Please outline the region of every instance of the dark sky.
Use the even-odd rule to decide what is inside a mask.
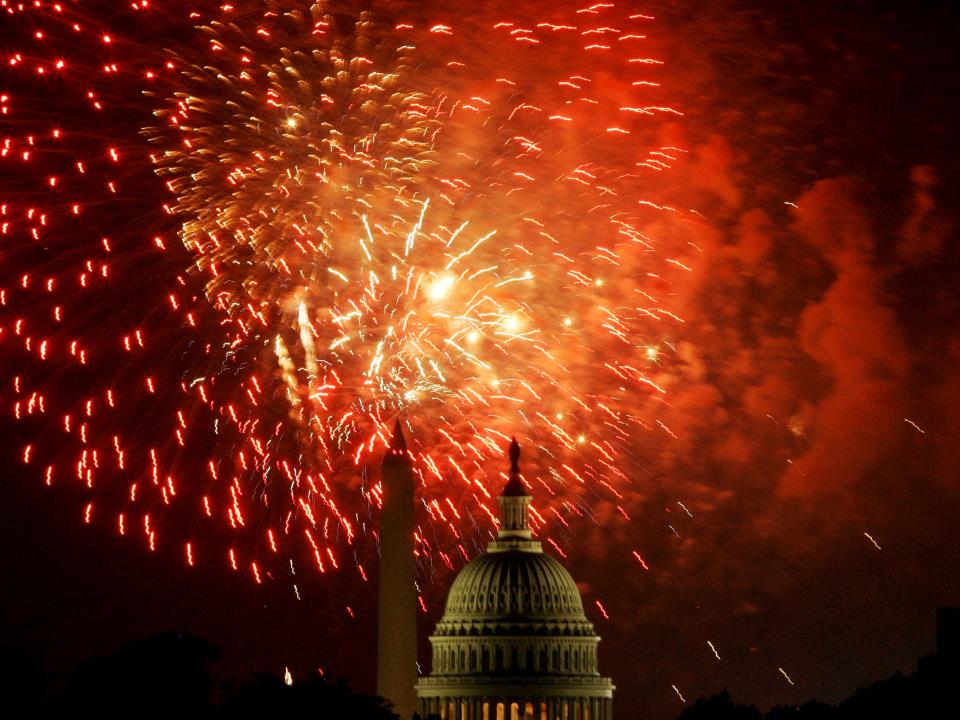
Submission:
[[[663,135],[690,151],[664,186],[663,197],[700,212],[705,222],[668,228],[697,248],[697,270],[674,288],[688,321],[676,345],[665,424],[678,429],[676,441],[638,448],[644,477],[623,492],[628,522],[609,499],[599,499],[565,532],[568,568],[581,583],[588,612],[602,638],[600,667],[615,681],[617,716],[673,717],[684,707],[673,686],[689,701],[728,688],[737,700],[764,706],[812,699],[838,701],[860,686],[912,665],[934,646],[934,608],[960,604],[960,281],[956,235],[960,174],[956,125],[960,94],[957,42],[960,12],[948,2],[649,3],[658,24],[657,49],[669,58],[672,99],[686,114]],[[0,308],[0,403],[4,407],[0,539],[0,640],[19,643],[62,675],[78,660],[160,630],[194,631],[223,649],[218,675],[235,678],[256,670],[310,672],[319,667],[373,689],[373,586],[342,574],[336,581],[302,578],[300,601],[286,581],[257,586],[217,565],[188,569],[179,555],[152,554],[103,525],[83,526],[80,495],[63,487],[44,488],[35,468],[24,469],[18,457],[37,429],[11,422],[12,377],[22,372],[8,343],[13,315]],[[435,622],[451,573],[436,570],[423,580],[430,613],[422,618],[424,632]],[[13,286],[29,261],[0,247],[0,288]],[[0,164],[0,204],[20,186],[9,165]],[[630,552],[640,548],[651,570],[641,570]],[[133,298],[124,311],[133,316],[148,313]]]

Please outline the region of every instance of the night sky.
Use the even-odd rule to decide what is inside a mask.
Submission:
[[[668,237],[690,269],[669,281],[670,308],[685,320],[663,340],[670,354],[656,380],[667,389],[654,414],[647,399],[636,403],[654,430],[636,434],[618,460],[631,482],[613,481],[617,495],[590,486],[551,496],[544,506],[570,506],[540,533],[556,539],[601,638],[600,667],[614,682],[617,717],[674,718],[689,701],[728,688],[736,700],[764,707],[815,699],[834,702],[933,651],[935,607],[960,604],[960,267],[957,243],[960,144],[956,131],[960,103],[959,10],[949,2],[762,3],[709,1],[631,3],[630,8],[656,17],[650,54],[667,59],[668,103],[684,112],[656,126],[663,146],[686,148],[683,158],[658,179],[657,202],[684,211],[646,220],[645,233]],[[365,538],[341,557],[341,565],[364,564],[371,582],[352,572],[314,573],[308,556],[294,580],[273,569],[261,585],[219,561],[188,567],[179,546],[148,552],[140,536],[120,538],[107,510],[84,525],[85,488],[69,480],[44,487],[45,459],[23,464],[24,445],[42,444],[49,432],[40,420],[15,421],[12,407],[30,395],[15,390],[14,377],[84,395],[88,387],[131,384],[129,378],[161,356],[164,371],[178,379],[201,345],[177,340],[152,360],[115,357],[69,377],[31,361],[14,329],[17,319],[48,312],[55,302],[17,303],[22,274],[68,275],[102,234],[176,243],[176,223],[152,219],[163,187],[144,161],[132,161],[119,173],[129,188],[82,231],[62,231],[67,250],[41,250],[21,224],[0,237],[0,371],[2,478],[0,485],[0,638],[37,655],[61,680],[75,662],[155,632],[174,629],[197,633],[222,649],[215,676],[233,680],[259,670],[349,677],[360,689],[373,690],[375,662],[375,511],[355,500],[354,517]],[[192,258],[179,247],[163,255],[122,249],[116,285],[67,298],[84,341],[163,321],[167,291]],[[8,14],[10,3],[0,2],[0,96],[12,96],[10,116],[0,114],[0,141],[22,142],[18,97],[40,103],[33,84],[6,59],[30,46],[43,14]],[[430,533],[437,552],[421,559],[422,636],[436,623],[453,573],[439,558],[442,550],[458,570],[464,562],[443,529]],[[14,163],[16,152],[0,160],[0,206],[44,206],[46,169]],[[156,103],[128,101],[105,126],[78,119],[80,142],[106,148],[108,133],[135,144]],[[112,18],[101,3],[65,3],[80,17],[151,46],[150,35],[128,13]],[[175,454],[178,466],[206,471],[205,442],[220,442],[203,432]],[[462,528],[470,555],[488,539],[492,524],[474,509]],[[145,407],[126,432],[147,446],[163,408]],[[195,514],[170,511],[170,534],[205,535]],[[70,103],[50,93],[38,115],[69,124]],[[156,45],[175,45],[184,23],[156,24]],[[498,8],[459,15],[457,28],[488,22]],[[521,425],[515,430],[523,447],[552,443]],[[429,26],[451,11],[424,5],[416,21]],[[99,491],[95,501],[110,506],[123,499],[125,489]],[[408,409],[413,438],[430,420]],[[488,462],[491,488],[507,463]],[[518,60],[505,45],[500,60],[508,68]],[[228,541],[210,532],[209,545]]]

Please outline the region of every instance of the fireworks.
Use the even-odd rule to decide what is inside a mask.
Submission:
[[[654,18],[603,3],[537,17],[500,9],[440,23],[414,6],[364,9],[284,0],[249,9],[211,5],[182,18],[142,2],[117,22],[126,35],[101,26],[95,13],[76,17],[54,4],[7,12],[48,39],[21,37],[32,53],[11,48],[1,111],[16,130],[2,140],[3,163],[24,173],[0,209],[4,243],[18,249],[16,273],[4,272],[4,354],[29,354],[31,369],[2,379],[14,390],[14,413],[26,422],[57,428],[63,439],[40,436],[23,450],[23,462],[41,467],[46,482],[82,485],[88,523],[102,511],[123,535],[140,533],[150,549],[180,543],[186,564],[221,561],[259,581],[305,556],[322,573],[353,565],[343,556],[371,526],[363,520],[380,499],[365,471],[387,444],[386,424],[399,415],[410,422],[424,513],[417,541],[424,556],[470,555],[464,515],[486,525],[506,437],[518,433],[532,450],[527,475],[542,500],[534,522],[550,527],[596,496],[617,503],[618,487],[631,481],[634,447],[672,433],[656,417],[670,387],[671,340],[682,322],[670,300],[670,277],[690,270],[665,228],[682,213],[659,200],[658,184],[684,150],[663,142],[663,126],[680,115],[661,96],[662,60],[646,49]],[[51,74],[69,92],[40,101]],[[80,43],[75,59],[58,55]]]

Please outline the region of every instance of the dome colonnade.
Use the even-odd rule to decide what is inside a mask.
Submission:
[[[487,550],[464,567],[452,584],[443,615],[430,639],[433,652],[432,673],[417,684],[418,705],[420,717],[438,716],[444,720],[611,720],[613,684],[598,672],[597,658],[598,637],[584,613],[579,591],[568,571],[556,560],[543,552],[539,541],[533,540],[528,522],[528,508],[531,498],[518,475],[519,446],[511,444],[511,476],[500,498],[501,520],[498,539],[490,543]]]

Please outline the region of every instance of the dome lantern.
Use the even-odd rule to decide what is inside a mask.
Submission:
[[[529,541],[532,537],[531,531],[529,527],[528,510],[532,498],[527,491],[520,477],[519,463],[520,451],[518,442],[513,438],[509,449],[510,465],[509,479],[499,498],[500,510],[500,522],[499,537],[503,545],[511,547],[510,541],[515,539]]]

